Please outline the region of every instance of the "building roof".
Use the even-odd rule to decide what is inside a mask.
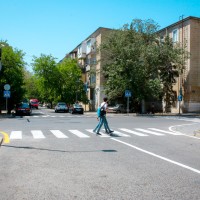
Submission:
[[[191,19],[198,20],[200,21],[200,18],[191,16],[184,18],[182,20],[182,18],[178,21],[166,27],[161,29],[161,30],[158,31],[158,33],[164,31],[166,29],[168,29],[177,25],[181,23]]]
[[[102,31],[107,30],[111,30],[113,29],[102,27],[100,27],[97,29],[90,35],[84,40],[76,46],[73,50],[68,53],[67,54],[67,55],[73,53],[73,52],[77,52],[78,48],[81,44],[82,42],[88,40],[90,38],[97,37]]]

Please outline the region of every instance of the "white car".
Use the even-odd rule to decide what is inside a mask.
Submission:
[[[66,103],[64,102],[58,102],[56,106],[55,107],[55,112],[68,112],[69,110],[69,109]]]

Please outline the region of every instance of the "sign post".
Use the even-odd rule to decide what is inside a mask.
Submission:
[[[182,100],[182,95],[180,95],[182,94],[178,95],[179,109],[179,116],[180,114],[180,103]]]
[[[6,113],[8,113],[7,104],[7,99],[10,98],[10,90],[9,92],[10,88],[10,85],[9,84],[5,84],[4,87],[5,91],[4,89],[4,96],[6,99]]]
[[[129,97],[131,97],[131,91],[129,90],[125,90],[125,96],[127,99],[127,115],[129,112]]]

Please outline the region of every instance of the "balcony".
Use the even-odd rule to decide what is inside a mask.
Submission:
[[[96,38],[91,38],[87,40],[86,47],[86,54],[88,54],[96,52],[95,39]]]
[[[86,42],[82,42],[84,43],[80,43],[82,44],[78,46],[78,51],[77,55],[78,59],[85,58],[86,56]]]

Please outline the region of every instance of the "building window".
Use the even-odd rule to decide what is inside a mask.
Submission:
[[[174,29],[176,30],[173,30],[172,35],[172,40],[174,43],[178,42],[178,29]]]

